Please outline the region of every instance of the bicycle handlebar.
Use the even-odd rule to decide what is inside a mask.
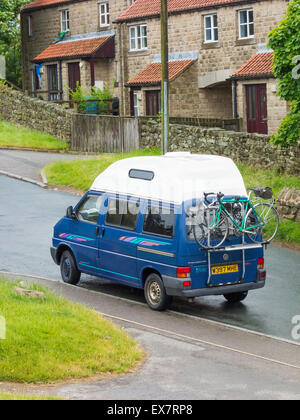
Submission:
[[[209,193],[204,193],[204,199],[206,203],[208,203],[208,199],[207,201],[208,196],[212,195],[216,196],[214,195],[217,195],[217,200],[219,203],[221,199],[225,196],[224,194],[220,192],[217,194],[213,192]]]

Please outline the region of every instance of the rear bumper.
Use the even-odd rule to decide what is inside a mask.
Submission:
[[[220,295],[243,292],[263,288],[265,285],[265,279],[255,282],[238,284],[225,286],[204,288],[200,289],[185,289],[183,286],[183,281],[179,279],[171,277],[166,276],[162,276],[165,288],[166,288],[166,293],[171,296],[180,296],[190,298],[213,295]]]

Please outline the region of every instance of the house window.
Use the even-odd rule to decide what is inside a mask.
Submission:
[[[100,21],[100,27],[105,27],[109,26],[109,18],[110,20],[109,13],[109,4],[107,3],[102,3],[99,5]]]
[[[48,85],[48,96],[50,101],[54,100],[58,100],[58,72],[57,65],[49,65],[48,67],[47,65]]]
[[[218,41],[218,25],[217,14],[212,14],[214,15],[208,15],[204,17],[205,27],[205,43],[216,42]]]
[[[253,11],[254,10],[250,9],[249,10],[245,10],[239,11],[239,38],[242,39],[253,38],[254,36],[254,16]]]
[[[138,92],[134,92],[133,95],[133,102],[134,116],[139,116],[139,111],[138,96]]]
[[[70,30],[69,12],[69,10],[67,9],[61,11],[61,32],[65,32]]]
[[[147,25],[139,25],[135,26],[131,26],[130,29],[130,50],[133,51],[143,50],[147,49]]]
[[[33,31],[32,20],[32,16],[28,16],[27,18],[28,26],[28,36],[31,37],[33,36]]]

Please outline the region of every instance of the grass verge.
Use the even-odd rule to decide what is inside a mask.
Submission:
[[[45,400],[49,401],[60,400],[64,400],[57,397],[41,397],[22,395],[8,394],[0,393],[0,401],[22,401],[29,400],[38,401]]]
[[[40,300],[18,295],[13,288],[16,284],[0,277],[0,315],[6,319],[6,327],[7,335],[5,340],[0,340],[0,381],[24,383],[50,383],[74,379],[85,378],[104,373],[125,373],[134,367],[142,358],[143,352],[139,345],[121,329],[104,319],[98,314],[80,305],[71,303],[62,298],[58,297],[48,290],[35,285],[29,288],[42,291],[46,294],[46,299]]]
[[[55,162],[45,167],[44,169],[49,185],[56,186],[67,186],[86,191],[90,188],[95,178],[109,166],[118,160],[138,156],[145,156],[160,155],[160,150],[154,149],[152,150],[140,150],[129,153],[121,154],[102,154],[94,158],[83,160],[74,160],[70,162],[63,161]]]
[[[5,147],[9,147],[37,149],[52,150],[67,150],[69,147],[67,143],[61,140],[47,134],[37,131],[24,128],[4,121],[0,121],[0,146]]]

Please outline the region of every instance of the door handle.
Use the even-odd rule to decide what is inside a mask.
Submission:
[[[99,234],[99,227],[96,227],[95,234],[97,237]]]
[[[102,228],[102,239],[104,237],[105,233],[105,228]]]

